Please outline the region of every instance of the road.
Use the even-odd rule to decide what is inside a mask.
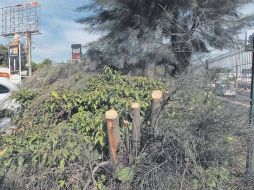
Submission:
[[[239,125],[243,126],[249,124],[250,103],[250,91],[242,91],[237,93],[236,97],[227,97],[217,96],[216,99],[218,102],[218,104],[224,107],[226,112],[230,113],[232,120],[233,121]]]
[[[245,105],[250,106],[250,100],[251,102],[250,95],[251,94],[250,90],[248,91],[240,91],[235,98],[235,101],[241,103]]]
[[[227,97],[217,96],[217,99],[222,101],[226,101],[224,102],[230,104],[234,105],[237,105],[244,108],[249,109],[250,107],[250,91],[241,91],[237,93],[236,97]]]

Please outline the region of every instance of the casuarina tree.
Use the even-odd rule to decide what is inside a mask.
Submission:
[[[142,74],[153,75],[155,66],[161,65],[167,74],[174,75],[185,71],[190,64],[191,59],[194,53],[201,52],[208,52],[210,48],[214,48],[219,49],[232,47],[239,32],[245,25],[250,25],[253,20],[253,15],[241,15],[238,10],[245,4],[252,2],[252,0],[152,0],[91,0],[90,2],[76,9],[86,15],[76,21],[84,25],[86,30],[100,33],[102,37],[97,41],[91,44],[89,55],[94,52],[104,59],[96,64],[107,64],[128,72],[141,70]]]

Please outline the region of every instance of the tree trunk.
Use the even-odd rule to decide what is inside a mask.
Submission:
[[[145,69],[144,73],[145,71],[145,76],[149,78],[154,78],[154,64],[153,64],[148,61],[149,62],[146,62]]]
[[[134,156],[137,157],[138,154],[140,150],[141,134],[141,122],[140,109],[140,105],[137,103],[133,103],[132,106],[132,111],[131,111],[133,127],[132,132],[132,143],[133,151],[132,151]]]
[[[111,159],[114,161],[116,161],[117,155],[116,156],[120,143],[121,139],[120,137],[119,120],[117,112],[114,110],[110,110],[105,113],[106,118],[106,121],[108,134],[108,138],[110,150]]]
[[[172,35],[171,38],[172,49],[174,54],[176,58],[174,63],[172,64],[175,65],[175,70],[173,71],[173,75],[178,74],[185,72],[188,67],[189,67],[192,53],[191,52],[191,48],[189,43],[190,38],[189,33],[185,35],[184,34],[186,31],[182,30],[183,26],[180,27],[179,16],[179,11],[177,7],[175,7],[173,12],[172,15],[173,18],[171,24],[171,33],[174,34],[181,34],[183,35]],[[186,29],[187,30],[188,32],[188,29]]]
[[[155,138],[157,138],[160,134],[159,128],[157,124],[158,122],[159,112],[160,114],[163,99],[163,95],[162,91],[158,90],[152,92],[152,99],[151,116],[151,124],[152,136]]]

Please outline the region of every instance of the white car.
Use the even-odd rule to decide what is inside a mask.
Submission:
[[[0,77],[0,111],[5,110],[15,110],[18,106],[15,102],[15,101],[10,98],[12,92],[16,90],[17,90],[17,86],[13,84],[10,80],[6,78]]]
[[[234,86],[235,85],[230,84],[227,84],[215,83],[215,91],[218,96],[219,96],[235,97],[236,95],[236,90]]]

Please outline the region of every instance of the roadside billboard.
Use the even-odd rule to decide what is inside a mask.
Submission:
[[[81,61],[82,57],[82,48],[81,44],[73,44],[71,45],[72,51],[72,60],[75,61]]]

